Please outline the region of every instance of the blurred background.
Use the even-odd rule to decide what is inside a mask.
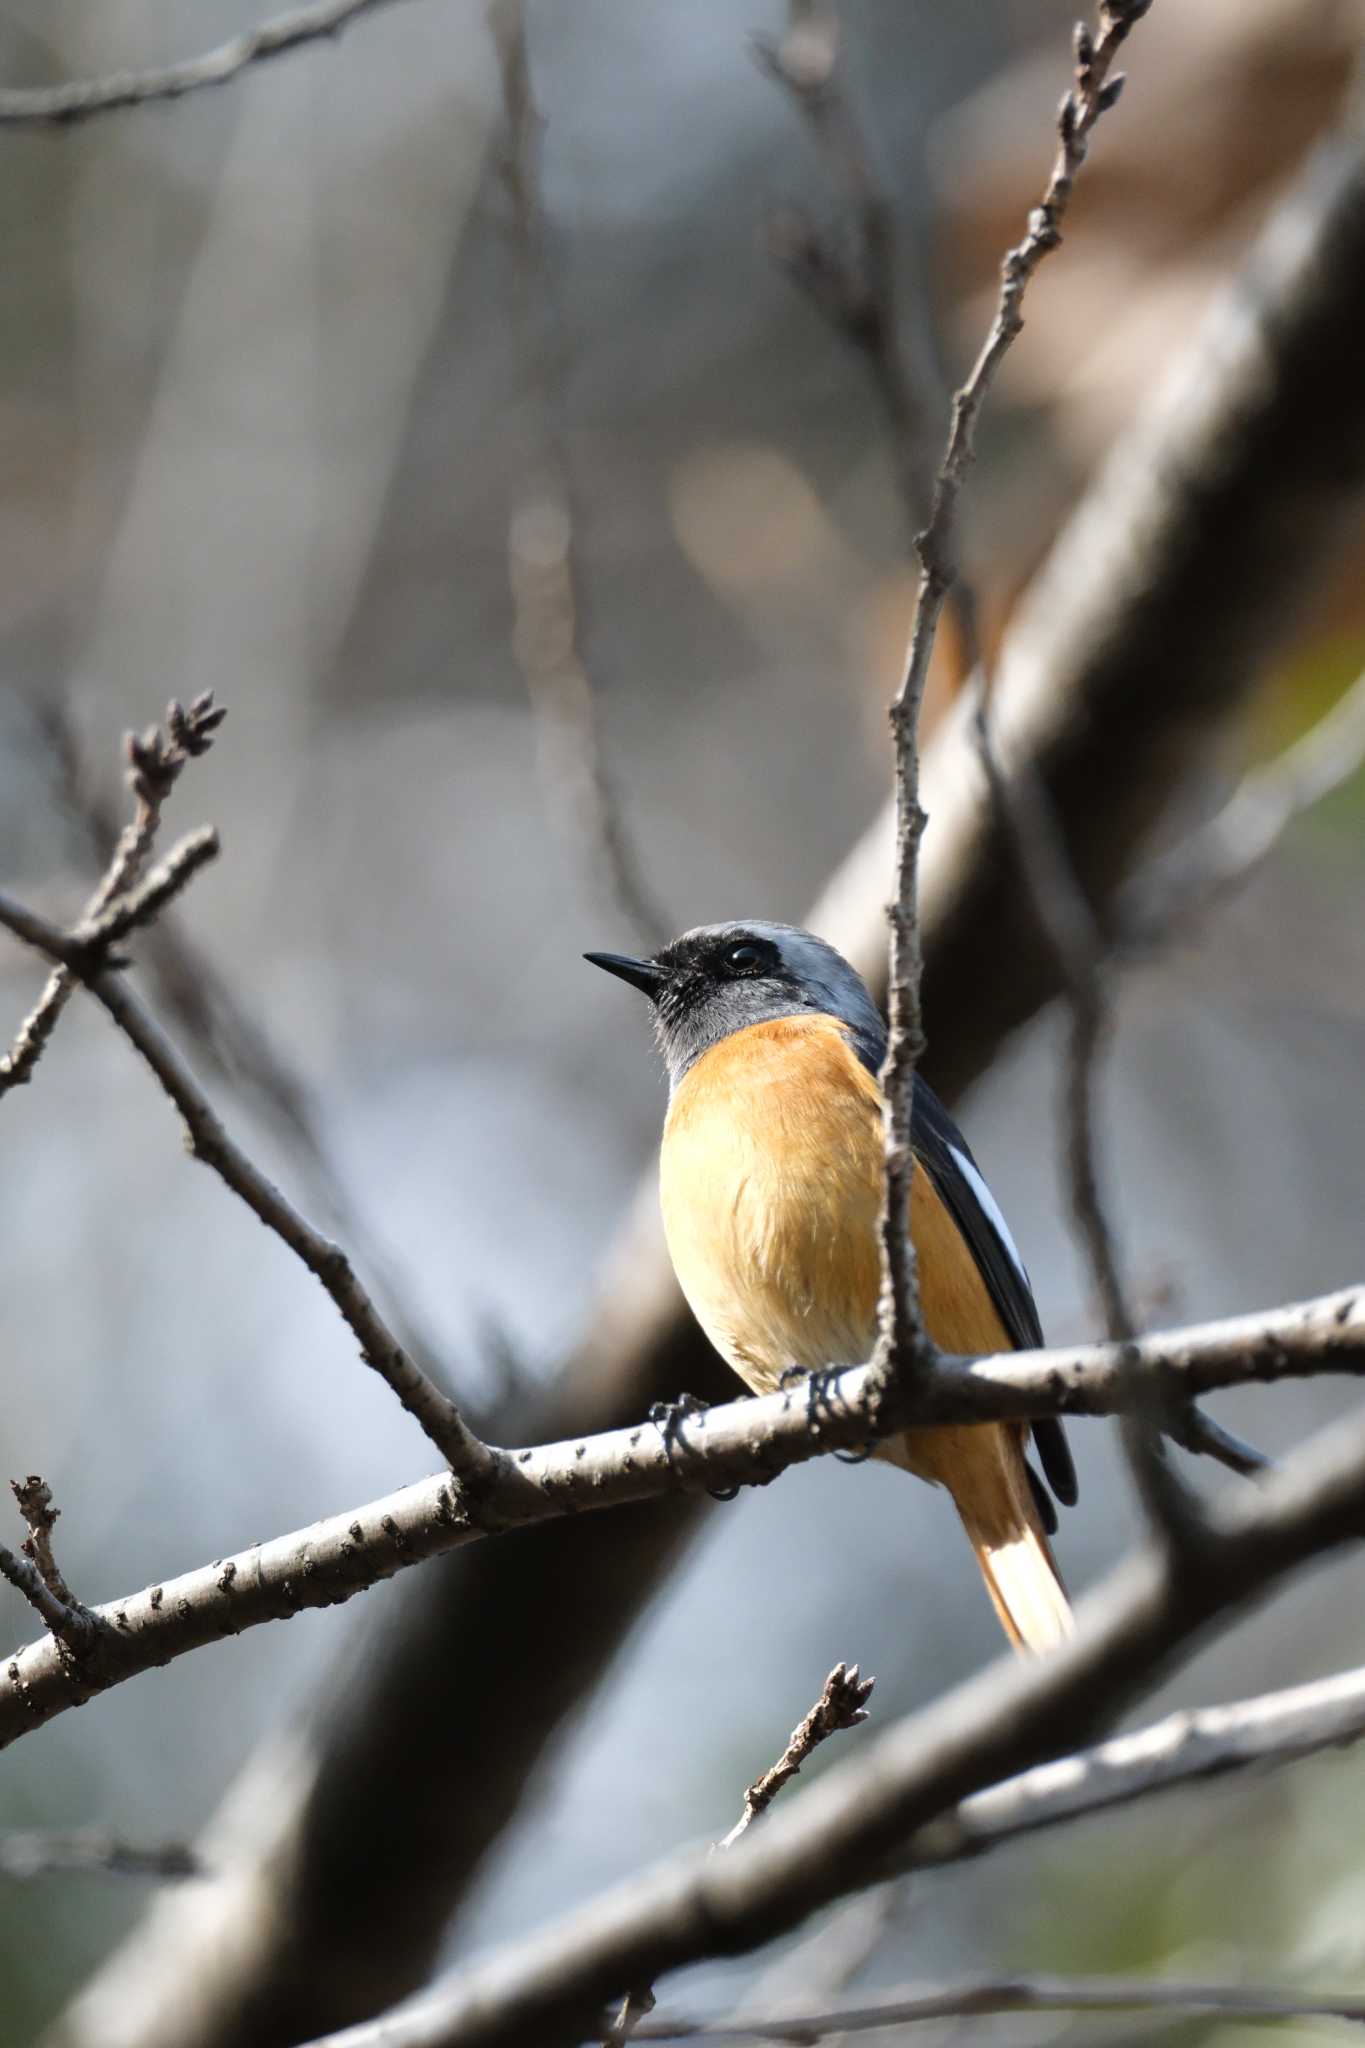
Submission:
[[[497,46],[481,3],[412,0],[217,91],[63,130],[0,135],[0,871],[7,891],[73,916],[100,872],[99,821],[121,817],[119,736],[210,688],[231,711],[218,746],[176,789],[168,831],[212,819],[225,851],[172,917],[180,938],[147,979],[229,1123],[416,1324],[474,1404],[543,1382],[584,1327],[609,1234],[649,1161],[665,1101],[642,1009],[578,958],[642,939],[595,849],[576,782],[585,677],[639,894],[668,928],[745,914],[797,919],[889,789],[885,719],[909,620],[908,524],[885,417],[864,365],[774,262],[764,222],[792,203],[825,221],[840,207],[799,110],[752,59],[751,38],[790,26],[777,0],[526,0],[536,221],[517,194]],[[44,1473],[62,1509],[59,1556],[81,1595],[99,1600],[398,1486],[432,1461],[306,1274],[181,1148],[173,1113],[99,1013],[73,1002],[32,1085],[3,1097],[0,1470]],[[839,1657],[876,1673],[879,1723],[926,1700],[997,1652],[994,1621],[945,1502],[896,1474],[821,1463],[713,1511],[584,1714],[564,1731],[449,1936],[448,1961],[529,1926],[683,1841],[722,1834]],[[1253,883],[1187,944],[1123,979],[1103,1123],[1129,1265],[1150,1320],[1203,1317],[1301,1297],[1360,1277],[1365,1028],[1365,789],[1355,781],[1305,819]],[[1328,0],[1210,0],[1154,8],[997,394],[967,512],[969,555],[993,634],[1096,466],[1345,95],[1365,9]],[[1358,1825],[1365,1761],[1348,1754],[1006,1851],[986,1866],[924,1878],[872,1954],[865,1983],[1018,1966],[1295,1976],[1365,1988]],[[1045,177],[1073,10],[1049,4],[848,1],[845,82],[894,213],[904,335],[929,383],[960,372],[988,320],[998,260]],[[128,1685],[0,1757],[0,1828],[102,1825],[133,1841],[193,1840],[262,1742],[321,1712],[402,1590],[386,1585],[343,1610],[256,1632]],[[1014,1041],[959,1112],[1027,1257],[1051,1337],[1095,1330],[1054,1166],[1056,1019],[1046,1014]],[[147,1904],[130,1880],[0,1878],[0,2039],[32,2042]],[[0,0],[0,76],[17,85],[168,61],[257,18],[241,1]],[[1170,1699],[1230,1698],[1365,1656],[1365,1601],[1356,1561],[1318,1573],[1173,1680]],[[1274,752],[1315,720],[1365,662],[1361,535],[1266,672],[1222,769]],[[1068,1580],[1084,1589],[1135,1533],[1106,1430],[1074,1428],[1083,1497],[1060,1536]],[[1218,1411],[1271,1451],[1292,1444],[1350,1400],[1325,1382],[1247,1395]],[[693,2009],[754,1991],[750,1961],[675,1987]],[[6,944],[0,994],[16,1028],[43,976]],[[566,533],[577,579],[576,668],[562,681]],[[1055,2020],[989,2022],[1012,2041],[1058,2034]],[[0,1625],[21,1641],[32,1617],[0,1588]],[[935,673],[931,717],[954,685],[951,657]]]

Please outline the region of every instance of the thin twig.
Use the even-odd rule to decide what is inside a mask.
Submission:
[[[501,1455],[478,1488],[456,1489],[444,1473],[95,1609],[101,1628],[98,1653],[81,1665],[79,1687],[46,1638],[0,1659],[0,1748],[97,1693],[221,1638],[303,1610],[336,1604],[406,1567],[502,1532],[575,1513],[685,1493],[767,1483],[784,1467],[911,1427],[1119,1412],[1131,1393],[1132,1366],[1115,1347],[1091,1345],[973,1360],[938,1359],[933,1375],[886,1389],[872,1364],[843,1372],[832,1387],[818,1437],[811,1433],[804,1396],[793,1389],[701,1410],[688,1424],[688,1456],[680,1459],[648,1424]],[[1365,1375],[1365,1291],[1138,1340],[1140,1369],[1193,1393],[1332,1372]],[[1247,1500],[1279,1501],[1307,1455],[1302,1453]],[[1204,1573],[1186,1575],[1191,1599],[1219,1578],[1221,1550]],[[1347,1457],[1352,1433],[1338,1423],[1334,1440]],[[633,1976],[624,1969],[604,1988],[603,1997]],[[949,1788],[933,1811],[940,1812],[956,1797]]]
[[[216,707],[212,691],[196,697],[187,709],[174,699],[168,706],[166,731],[153,727],[125,738],[129,785],[135,797],[134,814],[119,836],[103,878],[86,908],[83,924],[95,923],[136,882],[159,827],[162,806],[187,762],[206,753],[226,715],[226,707]],[[24,1022],[10,1051],[0,1059],[0,1096],[10,1088],[27,1083],[77,982],[73,973],[60,966],[47,983],[37,1005]],[[69,770],[70,749],[62,746],[63,761]]]
[[[0,1572],[28,1602],[43,1621],[51,1636],[64,1650],[79,1656],[85,1656],[91,1647],[96,1623],[89,1610],[64,1600],[49,1586],[35,1562],[0,1544]]]
[[[873,1678],[861,1679],[858,1665],[847,1666],[841,1662],[828,1673],[821,1695],[794,1730],[780,1759],[746,1789],[741,1816],[717,1847],[723,1850],[732,1847],[764,1812],[787,1783],[795,1776],[814,1751],[833,1734],[854,1727],[867,1720],[866,1706],[876,1683]]]
[[[677,930],[646,884],[604,751],[599,698],[586,662],[587,595],[576,537],[581,525],[567,449],[565,379],[567,341],[547,250],[540,170],[541,118],[533,96],[523,0],[494,0],[489,15],[498,49],[508,142],[503,160],[519,272],[521,323],[533,376],[538,440],[535,473],[508,525],[508,566],[515,612],[512,643],[534,713],[543,784],[609,901],[654,950]]]
[[[0,125],[60,126],[118,109],[175,99],[200,90],[225,84],[253,65],[318,40],[336,38],[354,19],[385,4],[387,0],[321,0],[282,14],[195,57],[168,66],[45,87],[0,89]]]
[[[829,1672],[820,1695],[792,1733],[780,1758],[746,1789],[740,1819],[715,1846],[717,1853],[731,1849],[766,1811],[783,1787],[796,1775],[815,1750],[833,1734],[855,1727],[869,1718],[865,1708],[875,1686],[875,1678],[861,1679],[857,1664],[846,1666],[842,1661]],[[636,1987],[627,1994],[603,2040],[604,2048],[613,2048],[635,2037],[642,2021],[656,2005],[653,1985]]]
[[[322,1284],[360,1344],[362,1358],[381,1377],[430,1438],[457,1479],[471,1485],[489,1476],[497,1456],[469,1429],[455,1403],[442,1393],[397,1341],[342,1250],[307,1222],[228,1134],[172,1043],[119,977],[90,969],[81,956],[72,962],[91,993],[136,1048],[182,1116],[190,1155],[212,1168],[266,1226],[275,1232]],[[0,896],[0,923],[55,960],[68,961],[72,951],[68,934]]]
[[[87,1873],[148,1878],[159,1881],[175,1881],[206,1876],[209,1870],[195,1851],[182,1843],[145,1847],[127,1842],[99,1828],[74,1831],[18,1830],[0,1831],[0,1877],[27,1882],[48,1876]]]
[[[913,532],[930,513],[932,466],[929,450],[929,409],[922,394],[933,383],[927,366],[912,362],[897,303],[895,216],[892,203],[876,168],[871,144],[848,91],[839,14],[834,6],[793,7],[791,23],[781,40],[755,39],[755,61],[785,90],[804,119],[834,186],[844,196],[848,218],[839,230],[822,230],[802,208],[785,204],[770,215],[767,234],[773,257],[840,335],[864,358],[888,418],[899,487]]]
[[[874,2005],[815,2013],[783,2015],[768,2021],[740,2016],[713,2022],[662,2021],[642,2027],[636,2038],[651,2041],[719,2041],[817,2044],[836,2034],[857,2034],[916,2023],[1015,2012],[1063,2012],[1162,2011],[1254,2020],[1326,2018],[1365,2023],[1365,1997],[1347,1992],[1319,1992],[1272,1985],[1246,1985],[1119,1977],[1059,1977],[1029,1974],[989,1979],[972,1979],[951,1986],[911,1987]]]
[[[23,1546],[24,1553],[34,1564],[48,1589],[68,1608],[79,1606],[57,1564],[52,1546],[52,1531],[61,1512],[53,1506],[51,1489],[41,1475],[31,1474],[22,1481],[11,1481],[11,1490],[30,1533]]]
[[[1120,899],[1117,918],[1121,945],[1131,952],[1147,952],[1185,931],[1258,870],[1294,821],[1354,776],[1365,762],[1365,676],[1362,672],[1320,720],[1276,758],[1248,773],[1216,815],[1169,853],[1132,878]]]
[[[1058,151],[1042,199],[1030,215],[1026,236],[1004,257],[1001,291],[992,326],[967,380],[954,397],[948,442],[936,478],[929,524],[917,541],[921,572],[906,671],[890,713],[895,753],[896,860],[895,899],[890,911],[889,1040],[882,1081],[886,1097],[886,1202],[882,1230],[883,1281],[879,1356],[890,1369],[923,1357],[923,1339],[910,1234],[905,1228],[913,1166],[911,1123],[914,1075],[924,1044],[920,989],[923,963],[917,904],[919,850],[926,819],[919,797],[919,715],[939,620],[956,578],[956,507],[973,460],[976,423],[1002,359],[1023,325],[1022,303],[1029,280],[1045,256],[1061,242],[1061,223],[1095,123],[1116,100],[1123,80],[1109,75],[1118,49],[1151,0],[1102,0],[1098,41],[1082,25],[1076,36],[1077,82],[1061,104]]]
[[[160,923],[139,958],[139,967],[151,981],[159,1006],[191,1041],[195,1058],[205,1060],[237,1092],[244,1091],[283,1131],[308,1177],[312,1192],[334,1233],[349,1245],[358,1265],[371,1276],[390,1305],[389,1320],[403,1346],[441,1385],[439,1347],[415,1320],[393,1268],[393,1262],[351,1194],[334,1161],[312,1085],[251,1013],[239,992],[183,924]],[[83,827],[99,860],[120,835],[100,792],[82,774],[78,748],[68,712],[61,700],[47,700],[33,708],[60,771],[65,805]],[[120,873],[117,854],[110,873]],[[58,969],[69,990],[74,984]],[[147,734],[137,744],[145,751]]]

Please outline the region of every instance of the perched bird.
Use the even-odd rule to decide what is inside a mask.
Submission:
[[[584,958],[646,993],[671,1086],[660,1160],[662,1210],[670,1253],[683,1293],[712,1344],[755,1393],[772,1392],[790,1373],[863,1363],[875,1349],[880,1276],[879,1219],[884,1187],[882,1097],[877,1077],[887,1048],[884,1022],[859,975],[832,947],[808,932],[775,922],[750,921],[697,927],[646,960],[596,952]],[[1003,1216],[956,1125],[925,1082],[915,1079],[911,1219],[925,1327],[942,1349],[966,1355],[1042,1345],[1042,1335],[1028,1277]],[[1028,1425],[1004,1423],[913,1429],[881,1445],[879,1455],[950,1491],[1005,1629],[1016,1646],[1042,1651],[1070,1632],[1072,1616],[1047,1538],[1057,1527],[1052,1501],[1025,1459]],[[1031,1433],[1054,1493],[1067,1505],[1076,1499],[1075,1473],[1060,1422],[1036,1421]]]

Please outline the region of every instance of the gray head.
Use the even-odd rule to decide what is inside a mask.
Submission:
[[[761,1022],[798,1015],[824,1013],[846,1024],[853,1048],[874,1073],[885,1055],[886,1027],[860,976],[828,943],[797,927],[757,919],[697,927],[644,960],[606,953],[589,953],[583,957],[645,992],[654,1006],[656,1033],[673,1089],[700,1055],[735,1032]]]

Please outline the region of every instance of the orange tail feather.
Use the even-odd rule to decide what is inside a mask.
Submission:
[[[1035,1503],[1024,1460],[1021,1431],[1014,1425],[981,1425],[910,1432],[887,1450],[900,1463],[922,1477],[945,1486],[954,1500],[1001,1623],[1014,1646],[1038,1654],[1052,1648],[1073,1632],[1072,1611]]]

